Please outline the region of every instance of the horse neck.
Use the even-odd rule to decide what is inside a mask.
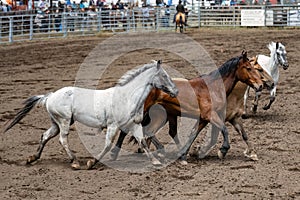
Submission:
[[[237,77],[236,76],[237,66],[236,68],[231,70],[227,72],[222,74],[222,76],[219,72],[219,69],[216,70],[209,75],[207,76],[203,76],[205,83],[211,85],[216,88],[223,90],[223,88],[219,85],[223,83],[226,94],[227,97],[231,92],[238,81]],[[212,86],[207,86],[210,87]],[[209,87],[208,89],[210,89]],[[218,90],[217,92],[219,92]]]
[[[228,73],[223,76],[222,77],[226,93],[226,96],[228,96],[231,92],[235,86],[238,81],[239,81],[236,76],[236,73],[237,69],[234,70],[230,73]]]
[[[275,50],[270,49],[271,53],[270,54],[270,58],[269,56],[261,55],[258,56],[258,64],[260,64],[263,69],[273,78],[275,84],[277,84],[279,79],[279,64],[277,60],[277,56]]]
[[[279,69],[279,65],[276,52],[276,49],[272,49],[270,55],[270,59],[269,63],[270,73],[272,77],[277,74],[278,74],[279,70],[278,67]]]

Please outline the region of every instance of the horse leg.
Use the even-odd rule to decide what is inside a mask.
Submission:
[[[158,156],[162,158],[164,157],[165,152],[164,147],[156,137],[155,134],[166,124],[167,120],[167,114],[165,110],[161,105],[157,104],[152,106],[144,117],[144,119],[142,123],[143,127],[143,132],[146,137],[150,137],[147,139],[147,143],[148,149],[150,146],[151,141],[155,146],[158,151]]]
[[[116,144],[111,151],[110,156],[112,160],[116,160],[120,151],[124,140],[127,134],[126,132],[122,131],[120,133]],[[150,118],[149,113],[146,113],[144,117],[142,122],[140,123],[144,126],[145,126],[150,123]]]
[[[151,161],[154,166],[158,166],[162,164],[161,163],[157,158],[155,158],[151,152],[148,147],[145,139],[143,135],[143,127],[141,125],[135,124],[134,124],[131,131],[133,135],[136,139],[138,142],[141,148],[144,149],[144,150],[148,157]]]
[[[46,144],[49,140],[59,134],[59,129],[57,125],[54,121],[52,121],[52,125],[47,131],[42,134],[38,149],[37,148],[37,153],[29,157],[28,158],[26,162],[28,164],[29,164],[37,160],[41,157],[42,152]]]
[[[116,144],[113,148],[110,153],[110,156],[112,160],[116,160],[118,156],[122,146],[124,140],[127,134],[126,132],[122,131],[120,133]]]
[[[247,100],[249,96],[250,87],[248,85],[244,95],[244,110],[242,116],[242,118],[247,118]]]
[[[196,123],[188,139],[188,140],[181,150],[180,149],[179,155],[180,163],[186,165],[187,163],[186,158],[187,160],[187,155],[189,150],[192,145],[192,144],[197,137],[201,130],[206,126],[208,122],[206,121],[198,121],[200,122],[196,122]]]
[[[210,132],[208,131],[205,137],[204,141],[205,141],[203,145],[201,145],[200,149],[198,151],[198,159],[202,159],[209,153],[212,148],[216,145],[219,133],[220,130],[215,126],[213,125],[211,126],[211,130]]]
[[[61,120],[56,120],[58,121],[58,125],[60,130],[60,137],[59,139],[60,143],[64,149],[71,160],[71,165],[72,169],[80,169],[80,165],[74,153],[70,150],[68,142],[68,137],[70,124],[71,120],[63,119],[59,119]]]
[[[220,159],[223,159],[226,155],[228,151],[230,148],[229,140],[228,135],[228,131],[226,126],[224,125],[226,124],[224,124],[222,129],[221,129],[223,137],[223,143],[219,151],[218,150],[218,155]]]
[[[219,151],[218,150],[218,155],[220,159],[223,159],[227,153],[230,148],[230,146],[228,136],[228,130],[226,126],[225,125],[224,120],[222,120],[220,116],[216,112],[212,111],[211,114],[210,118],[211,120],[210,122],[214,125],[221,130],[223,137],[223,143]]]
[[[112,146],[112,143],[116,134],[119,129],[118,130],[117,126],[109,126],[107,129],[105,144],[105,146],[104,148],[94,159],[88,160],[87,165],[87,169],[92,169],[95,165],[97,163],[105,156],[107,152],[109,152]]]
[[[261,92],[256,92],[255,94],[255,98],[253,102],[252,112],[255,113],[257,112],[258,102],[259,99],[261,95]]]
[[[152,142],[154,146],[155,146],[158,151],[158,155],[160,158],[164,158],[165,156],[165,152],[164,145],[160,143],[160,142],[155,135],[154,135],[150,137],[150,142]],[[149,149],[150,143],[147,144],[147,145]],[[148,143],[148,140],[147,141]]]
[[[181,149],[181,145],[178,137],[177,130],[177,117],[175,116],[168,115],[169,127],[169,134],[173,139],[179,151]]]
[[[254,161],[258,160],[257,154],[256,154],[251,142],[247,140],[249,139],[248,138],[247,134],[244,129],[242,124],[237,118],[233,118],[233,119],[229,121],[234,127],[237,132],[241,134],[243,139],[247,146],[247,148],[244,152],[244,155]]]
[[[276,86],[274,86],[274,87],[270,92],[270,96],[269,103],[264,106],[263,108],[264,110],[268,110],[273,102],[275,101],[276,91]]]

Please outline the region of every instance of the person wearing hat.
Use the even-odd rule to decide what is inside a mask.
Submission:
[[[186,21],[185,10],[184,5],[183,5],[181,0],[179,0],[179,2],[177,6],[176,5],[176,10],[177,12],[174,16],[173,23],[175,23],[176,17],[178,13],[182,13],[185,17],[185,24],[184,22],[185,26],[187,26]]]

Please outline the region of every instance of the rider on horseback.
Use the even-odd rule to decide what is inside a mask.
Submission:
[[[175,23],[176,18],[177,14],[182,13],[182,14],[184,17],[185,18],[184,21],[185,26],[187,26],[186,22],[186,18],[184,5],[183,5],[181,0],[179,0],[179,4],[176,6],[176,10],[177,12],[174,16],[173,23]]]

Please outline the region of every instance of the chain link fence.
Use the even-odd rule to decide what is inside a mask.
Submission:
[[[175,31],[175,25],[173,22],[175,11],[174,7],[166,8],[145,8],[137,8],[130,10],[103,10],[96,12],[89,11],[85,12],[69,12],[53,13],[47,14],[40,12],[35,13],[18,15],[19,14],[0,16],[0,43],[5,43],[17,41],[31,40],[45,38],[53,38],[66,37],[69,35],[76,35],[81,36],[90,35],[94,35],[100,32],[124,33],[128,32],[149,31],[161,31],[166,30],[171,31]],[[300,6],[296,5],[288,6],[212,6],[208,7],[198,6],[188,6],[188,28],[213,27],[218,27],[225,26],[229,27],[256,26],[278,26],[283,27],[290,26],[295,27],[300,26]]]

